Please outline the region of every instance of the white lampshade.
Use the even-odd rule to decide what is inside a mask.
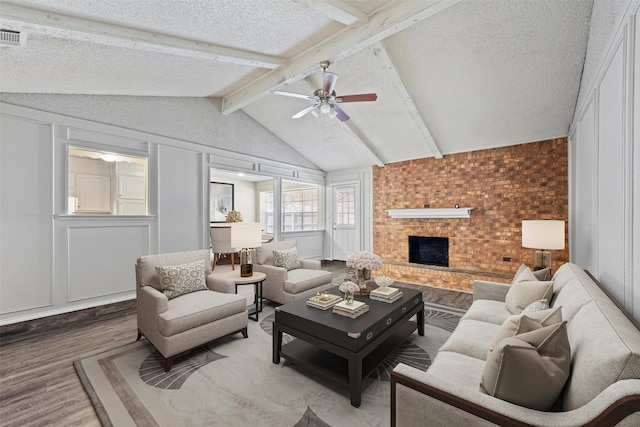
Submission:
[[[231,223],[231,246],[237,248],[253,248],[260,247],[262,243],[262,228],[260,223],[239,222],[241,223]]]
[[[526,248],[554,250],[560,250],[565,248],[565,229],[563,220],[522,220],[522,246]]]

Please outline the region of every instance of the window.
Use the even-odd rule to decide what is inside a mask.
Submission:
[[[298,231],[317,230],[321,228],[320,225],[319,205],[321,191],[319,185],[292,182],[282,180],[282,231]]]
[[[335,192],[335,221],[337,226],[355,226],[355,188],[350,187],[348,188],[338,188]]]
[[[89,214],[100,215],[148,215],[147,158],[75,147],[69,147],[68,154],[68,200],[67,213],[85,215]]]

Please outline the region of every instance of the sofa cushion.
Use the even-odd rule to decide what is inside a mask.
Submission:
[[[505,338],[542,328],[543,327],[562,322],[561,307],[556,307],[546,310],[510,316],[500,327],[488,346],[488,350],[491,351]]]
[[[444,344],[440,347],[439,351],[454,352],[477,358],[482,360],[486,360],[488,351],[488,344],[501,327],[495,324],[469,319],[461,319],[454,331]]]
[[[537,278],[526,264],[522,264],[516,272],[512,281],[512,285],[522,281],[533,281],[538,280]]]
[[[481,359],[454,352],[443,351],[439,350],[435,357],[427,372],[445,381],[450,382],[477,390],[485,362]]]
[[[272,242],[264,244],[256,249],[256,263],[259,264],[274,265],[273,258],[273,250],[284,250],[293,248],[297,246],[296,241],[292,240],[288,240],[286,241],[282,241]]]
[[[332,275],[330,272],[322,270],[295,269],[287,272],[287,278],[284,282],[284,291],[291,294],[297,294],[317,287],[326,284],[331,283],[332,279]]]
[[[492,300],[475,300],[471,306],[463,316],[462,319],[471,319],[494,324],[500,325],[512,314],[507,309],[504,302]]]
[[[282,267],[288,270],[292,270],[297,268],[301,268],[301,265],[297,255],[297,247],[292,248],[283,250],[274,250],[273,253],[274,266],[278,267]]]
[[[188,294],[168,301],[168,310],[158,316],[158,328],[161,334],[168,337],[229,316],[246,311],[246,297],[240,295],[223,293],[212,291],[205,291]]]
[[[543,282],[535,280],[536,281],[519,281],[512,285],[505,298],[505,304],[508,310],[513,314],[520,314],[528,305],[537,300],[544,299],[550,302],[553,292],[553,282],[551,281]]]
[[[506,401],[533,409],[546,411],[553,407],[561,394],[570,372],[571,358],[571,351],[567,334],[566,321],[558,324],[545,327],[504,339],[499,344],[490,354],[484,367],[480,384],[480,391]]]
[[[204,271],[205,265],[204,260],[198,260],[190,263],[156,267],[161,291],[170,299],[193,292],[207,290]]]

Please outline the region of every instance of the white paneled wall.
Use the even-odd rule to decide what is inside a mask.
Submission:
[[[135,262],[138,257],[147,254],[209,248],[208,184],[210,166],[219,166],[221,158],[259,171],[267,165],[291,177],[310,176],[320,182],[324,181],[323,172],[220,150],[192,143],[12,105],[0,104],[0,325],[32,319],[135,298]],[[67,150],[69,145],[116,152],[149,158],[149,215],[67,215],[68,189]],[[315,232],[309,237],[301,235],[301,245],[309,256],[322,257],[322,232]]]
[[[571,260],[590,270],[607,289],[636,319],[640,319],[640,232],[640,208],[640,162],[639,149],[640,121],[637,116],[640,111],[639,81],[640,55],[638,45],[637,15],[640,8],[640,1],[632,0],[624,5],[625,9],[612,34],[590,33],[589,45],[602,45],[601,38],[606,37],[608,47],[600,60],[597,75],[582,80],[594,82],[590,87],[582,86],[580,99],[585,101],[578,105],[570,136],[571,150],[570,220]],[[599,9],[594,8],[593,28],[599,28],[595,24],[606,17],[598,15]]]

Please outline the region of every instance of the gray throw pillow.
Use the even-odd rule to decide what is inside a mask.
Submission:
[[[570,373],[571,357],[571,351],[565,322],[552,325],[504,339],[498,345],[489,355],[482,374],[480,386],[480,391],[495,397],[518,405],[537,410],[546,411],[551,409],[560,396]]]
[[[556,307],[545,310],[523,314],[517,314],[509,316],[503,323],[489,345],[489,351],[492,351],[503,339],[523,333],[538,329],[542,327],[562,322],[561,306]]]
[[[547,281],[551,280],[551,272],[550,267],[547,267],[542,269],[533,271],[533,274],[538,280],[543,281]]]
[[[159,279],[160,290],[170,299],[189,293],[208,289],[206,285],[206,281],[204,271],[204,260],[199,260],[191,263],[156,267]]]
[[[527,306],[535,301],[543,299],[549,302],[553,294],[553,281],[547,281],[543,282],[535,280],[529,280],[525,281],[520,281],[513,284],[511,286],[505,297],[505,304],[507,309],[513,314],[520,314]]]

